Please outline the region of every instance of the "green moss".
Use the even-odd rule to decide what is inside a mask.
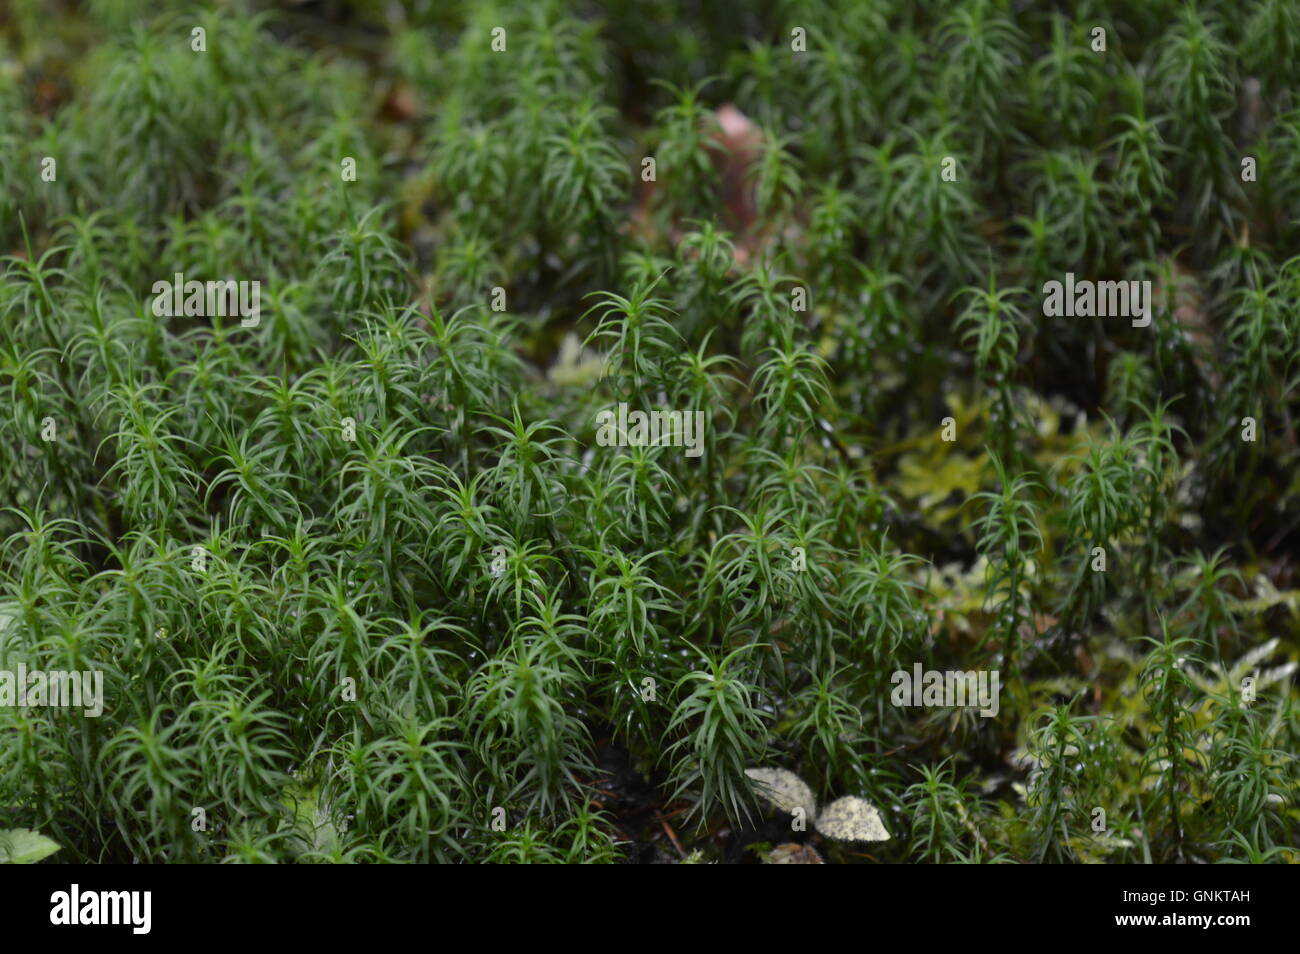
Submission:
[[[65,18],[24,1],[0,28],[0,669],[98,673],[104,709],[0,704],[0,830],[40,831],[63,861],[431,861],[568,862],[757,860],[781,842],[816,840],[831,861],[1296,861],[1296,710],[1300,308],[1293,8],[1286,2],[1083,2],[1071,20],[1050,4],[766,1],[723,15],[669,2],[290,5],[96,2]],[[856,852],[769,814],[745,772],[757,766],[796,770],[823,806],[850,794],[871,800],[892,838]],[[1043,284],[1079,278],[1152,282],[1152,323],[1044,315]],[[153,288],[174,278],[259,282],[259,315],[159,314]],[[999,672],[998,711],[896,699],[894,675],[923,670]],[[662,446],[609,445],[602,410],[677,413]]]

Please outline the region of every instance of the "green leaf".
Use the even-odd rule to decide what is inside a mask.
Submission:
[[[60,850],[60,846],[47,837],[29,829],[8,829],[0,832],[0,863],[15,864],[34,864]]]

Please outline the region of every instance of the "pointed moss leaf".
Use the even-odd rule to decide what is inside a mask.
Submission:
[[[799,776],[787,770],[771,768],[752,768],[746,770],[746,774],[756,782],[755,790],[778,810],[787,813],[793,813],[796,807],[802,807],[809,818],[814,817],[816,809],[814,796],[810,788]]]
[[[837,840],[866,842],[890,840],[890,836],[884,826],[877,809],[866,800],[855,796],[846,796],[831,803],[815,822],[816,827],[823,835]]]
[[[0,863],[11,864],[30,864],[35,863],[60,850],[60,846],[49,838],[31,830],[25,829],[0,830]]]

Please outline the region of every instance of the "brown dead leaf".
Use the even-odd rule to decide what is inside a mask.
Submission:
[[[391,88],[381,107],[380,114],[383,119],[390,122],[399,122],[409,120],[418,114],[420,110],[418,99],[410,86],[399,82]]]
[[[1172,289],[1162,281],[1156,281],[1153,291],[1156,300],[1164,301],[1171,292],[1174,309],[1174,319],[1191,344],[1193,356],[1201,372],[1216,389],[1221,384],[1221,376],[1215,365],[1206,360],[1208,356],[1216,353],[1214,328],[1204,306],[1203,294],[1197,276],[1189,269],[1175,261],[1170,263],[1173,276]]]
[[[796,843],[785,843],[777,846],[764,857],[764,864],[821,864],[825,863],[817,851],[810,845],[803,845]]]
[[[748,262],[759,239],[756,228],[757,210],[754,185],[749,175],[751,166],[758,160],[763,141],[763,131],[737,107],[728,103],[720,107],[714,114],[715,123],[710,134],[714,167],[718,174],[720,196],[723,203],[723,224],[733,235],[737,265],[744,265]],[[643,233],[651,228],[650,210],[653,206],[657,189],[656,182],[643,182],[629,225],[631,231]],[[676,222],[670,228],[669,239],[675,247],[684,233]]]
[[[758,159],[763,140],[762,132],[757,125],[732,104],[725,104],[715,113],[719,131],[713,138],[718,147],[715,162],[719,172],[725,209],[724,221],[736,235],[738,253],[757,216],[754,186],[749,176],[749,170]]]

